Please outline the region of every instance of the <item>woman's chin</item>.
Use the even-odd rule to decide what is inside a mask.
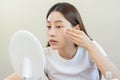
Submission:
[[[59,48],[56,46],[50,46],[52,49],[57,50]]]

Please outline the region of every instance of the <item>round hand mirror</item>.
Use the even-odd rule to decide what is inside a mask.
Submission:
[[[35,36],[35,35],[28,31],[24,30],[20,30],[20,31],[15,32],[12,37],[10,41],[9,48],[9,54],[11,63],[14,70],[20,77],[24,79],[25,78],[26,78],[25,80],[29,79],[30,80],[38,80],[40,78],[44,71],[45,61],[44,52],[43,54],[43,49],[39,41]]]

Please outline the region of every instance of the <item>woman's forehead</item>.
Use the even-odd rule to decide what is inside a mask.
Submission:
[[[56,21],[61,20],[61,21],[65,20],[65,18],[61,13],[57,11],[53,11],[52,14],[51,12],[47,19],[47,21],[55,20]]]
[[[69,23],[69,22],[61,13],[57,11],[53,11],[52,14],[51,12],[47,19],[47,22],[50,23],[52,22],[57,23]]]

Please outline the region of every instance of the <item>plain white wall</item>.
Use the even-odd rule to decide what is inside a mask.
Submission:
[[[73,0],[0,0],[0,80],[2,80],[7,76],[14,72],[12,68],[10,63],[9,58],[8,48],[10,39],[13,33],[18,30],[25,29],[30,31],[34,33],[38,38],[44,47],[45,47],[47,40],[45,30],[46,29],[45,26],[46,26],[45,21],[46,15],[49,8],[55,3],[60,1],[61,2],[69,2],[76,6],[76,7],[79,11],[83,19],[83,21],[89,34],[104,48],[107,54],[110,58],[117,66],[120,70],[120,52],[119,48],[120,44],[120,20],[120,0],[75,0],[77,1]]]

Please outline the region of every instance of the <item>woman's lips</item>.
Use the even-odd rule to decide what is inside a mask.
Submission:
[[[54,45],[58,42],[55,40],[49,40],[49,42],[50,44]]]

